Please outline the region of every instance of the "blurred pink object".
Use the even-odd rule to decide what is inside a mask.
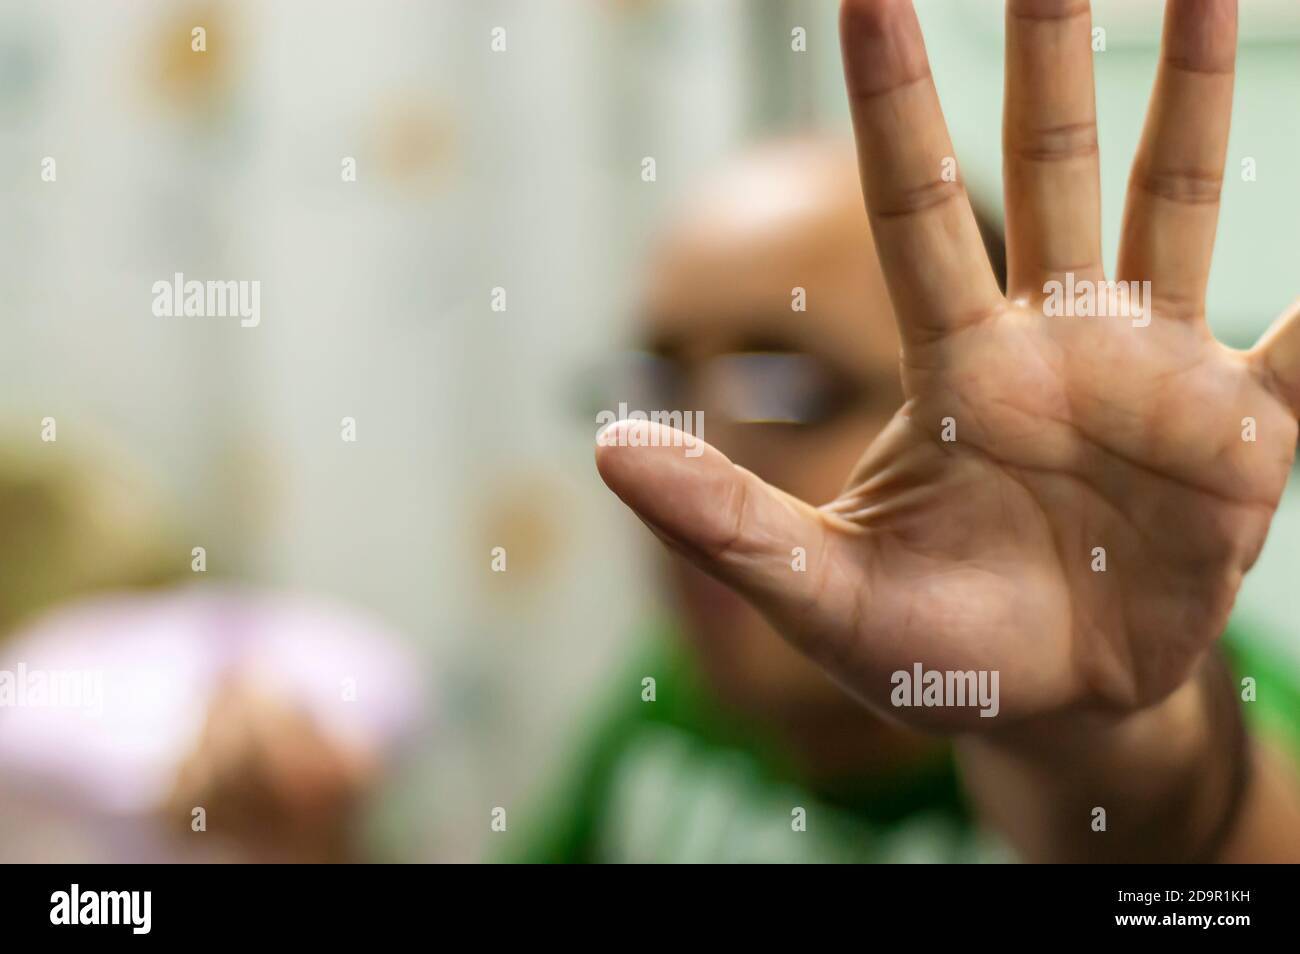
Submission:
[[[7,641],[0,652],[0,674],[8,674],[11,696],[0,695],[0,776],[8,789],[40,794],[41,801],[104,815],[143,815],[165,800],[184,758],[196,745],[215,691],[233,677],[307,714],[326,737],[380,762],[417,725],[422,709],[417,667],[393,633],[371,617],[327,602],[250,590],[205,585],[145,595],[114,595],[71,604],[45,615]],[[83,689],[78,704],[14,704],[12,688],[20,672],[29,681],[53,674]]]

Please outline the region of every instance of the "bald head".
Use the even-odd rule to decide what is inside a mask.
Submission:
[[[783,342],[790,347],[824,350],[859,367],[897,361],[897,338],[886,291],[872,244],[851,141],[800,138],[764,146],[723,167],[694,189],[654,251],[648,300],[649,338],[679,348],[743,347],[756,342]],[[799,296],[795,289],[803,289],[804,312],[791,308]]]
[[[797,139],[768,144],[717,170],[690,193],[685,210],[669,233],[669,242],[700,241],[751,241],[756,238],[785,236],[792,227],[816,228],[834,218],[846,221],[861,229],[867,224],[852,143],[829,139]]]

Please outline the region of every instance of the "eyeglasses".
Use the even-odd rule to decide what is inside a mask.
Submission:
[[[587,404],[593,415],[601,410],[686,411],[702,406],[730,423],[788,425],[811,428],[830,423],[852,409],[863,407],[870,398],[873,387],[827,361],[806,353],[773,351],[727,353],[691,363],[638,350],[621,355],[595,374]]]

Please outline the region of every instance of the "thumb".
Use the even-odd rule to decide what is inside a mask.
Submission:
[[[834,575],[831,558],[837,541],[828,515],[759,479],[698,438],[653,422],[624,420],[610,425],[597,436],[596,465],[603,480],[666,544],[749,599],[791,640],[815,657],[823,656],[816,644],[817,620],[833,620],[844,608],[834,606],[836,588],[826,585]]]

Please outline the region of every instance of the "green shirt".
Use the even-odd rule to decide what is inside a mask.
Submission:
[[[919,770],[814,790],[805,787],[773,738],[751,724],[723,716],[675,640],[659,638],[646,658],[618,681],[614,697],[558,787],[545,799],[511,815],[512,842],[525,847],[509,852],[508,860],[534,862],[979,862],[1015,860],[1005,846],[979,829],[964,796],[950,754]],[[1275,736],[1300,760],[1300,693],[1295,676],[1257,650],[1237,627],[1224,643],[1238,677],[1254,679],[1254,701],[1242,702],[1254,730]],[[654,677],[654,701],[644,700],[643,678]]]

